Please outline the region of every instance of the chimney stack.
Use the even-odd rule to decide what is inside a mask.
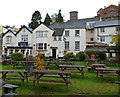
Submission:
[[[72,11],[68,13],[70,13],[70,20],[77,20],[78,18],[78,12],[76,11]]]

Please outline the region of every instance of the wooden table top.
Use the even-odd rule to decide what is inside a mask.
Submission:
[[[96,70],[109,70],[116,71],[120,71],[120,69],[116,68],[96,68]]]
[[[86,66],[80,65],[58,65],[61,67],[84,67]]]
[[[92,66],[104,66],[106,64],[92,64]]]
[[[28,72],[24,70],[25,71],[21,70],[23,71],[19,70],[0,70],[0,72]]]
[[[47,73],[60,74],[70,74],[70,72],[66,71],[62,71],[50,70],[40,70],[36,69],[32,72],[35,73]]]

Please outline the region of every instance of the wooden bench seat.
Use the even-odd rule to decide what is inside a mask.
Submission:
[[[50,82],[62,83],[66,83],[67,84],[72,82],[68,81],[64,81],[56,80],[51,80],[39,79],[31,79],[29,80],[34,82],[37,81]]]
[[[100,76],[117,76],[119,75],[113,74],[97,74]]]
[[[60,75],[43,75],[43,77],[60,77]],[[62,76],[65,78],[67,77],[65,76]],[[68,78],[70,78],[70,76],[67,76]]]

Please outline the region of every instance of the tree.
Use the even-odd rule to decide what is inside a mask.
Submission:
[[[32,15],[31,23],[29,23],[29,27],[33,29],[34,29],[40,25],[41,23],[41,19],[42,19],[41,15],[39,11],[35,11]]]
[[[58,14],[56,13],[55,12],[52,16],[51,14],[51,18],[57,22],[63,22],[64,21],[63,17],[61,13],[61,11],[60,9]]]
[[[120,59],[119,59],[120,58],[120,31],[119,30],[117,35],[114,35],[112,36],[112,43],[115,43],[115,47],[116,47],[117,53],[116,54],[117,63],[120,64]],[[119,29],[120,30],[120,29]]]
[[[50,21],[51,23],[52,21],[48,13],[47,12],[44,22],[44,23],[47,27],[48,26],[50,25]]]
[[[59,10],[59,12],[57,16],[56,22],[63,22],[63,17],[61,13],[61,10]]]

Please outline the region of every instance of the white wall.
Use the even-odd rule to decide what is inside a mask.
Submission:
[[[104,27],[105,32],[100,32],[100,28],[95,28],[94,38],[96,42],[104,43],[109,45],[110,46],[115,45],[110,43],[112,40],[112,36],[110,35],[116,35],[117,31],[116,33],[116,27]],[[101,36],[105,37],[105,41],[103,42],[100,41],[100,36]],[[98,31],[99,29],[99,33]],[[98,35],[99,35],[99,36],[98,37]],[[98,41],[98,39],[99,39],[99,40]]]

